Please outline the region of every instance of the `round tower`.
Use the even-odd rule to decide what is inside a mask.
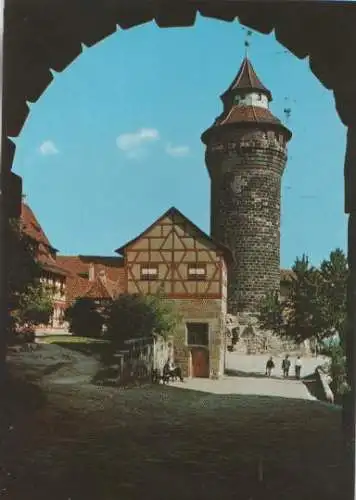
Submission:
[[[245,57],[238,73],[230,86],[221,96],[223,111],[210,128],[202,134],[202,140],[206,147],[206,163],[211,180],[211,236],[217,241],[230,248],[234,258],[228,269],[228,312],[232,314],[256,312],[263,296],[270,291],[280,290],[280,221],[281,181],[287,158],[286,145],[293,134],[269,111],[269,104],[272,99],[271,93],[261,82],[255,72],[249,59]]]

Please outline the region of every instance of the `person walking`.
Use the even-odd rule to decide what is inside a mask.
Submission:
[[[289,372],[291,363],[289,357],[288,353],[283,360],[282,363],[282,367],[283,377],[286,378],[289,376]]]
[[[302,364],[301,358],[302,357],[298,356],[296,361],[295,364],[295,373],[296,379],[300,379]]]
[[[266,375],[270,377],[275,366],[274,362],[272,357],[270,357],[267,362],[266,365]]]

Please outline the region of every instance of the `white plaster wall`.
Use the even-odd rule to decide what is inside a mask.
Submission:
[[[240,105],[251,106],[261,107],[267,109],[268,109],[269,105],[268,103],[268,99],[265,95],[260,93],[254,92],[255,93],[250,93],[242,97],[243,96],[235,96],[234,100],[234,104]]]

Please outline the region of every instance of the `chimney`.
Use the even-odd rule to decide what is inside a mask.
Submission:
[[[95,268],[93,263],[90,263],[89,268],[89,281],[94,281],[95,279]]]
[[[105,284],[106,284],[107,280],[107,278],[105,270],[101,269],[103,270],[100,270],[99,275],[100,280]]]

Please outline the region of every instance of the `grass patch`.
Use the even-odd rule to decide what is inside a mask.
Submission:
[[[105,344],[109,343],[105,340],[86,337],[67,335],[51,335],[49,336],[43,337],[42,342],[48,344],[57,343],[65,344],[69,343],[93,344],[97,343],[101,344]]]
[[[102,356],[106,351],[109,344],[107,340],[84,337],[67,335],[69,336],[55,335],[52,336],[44,337],[43,339],[43,343],[48,344],[55,344],[62,347],[87,355],[91,356],[98,357]]]

